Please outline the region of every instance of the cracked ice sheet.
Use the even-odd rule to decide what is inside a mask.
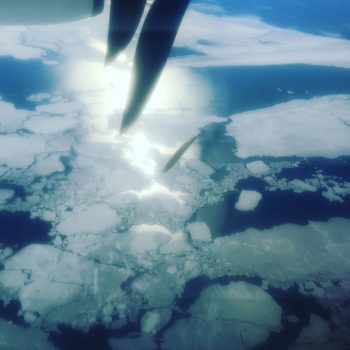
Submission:
[[[341,279],[348,275],[350,261],[347,256],[350,249],[350,241],[348,233],[350,220],[334,218],[325,223],[317,222],[310,222],[305,227],[292,224],[281,225],[268,230],[261,231],[254,229],[249,229],[233,236],[217,238],[210,249],[212,253],[224,261],[228,261],[246,273],[257,275],[279,284],[288,283],[295,281],[316,278],[321,275],[324,280],[332,280]]]
[[[40,325],[42,321],[53,326],[58,322],[70,323],[74,320],[82,326],[91,322],[91,317],[97,317],[96,309],[100,309],[106,305],[106,300],[113,304],[117,302],[122,303],[125,297],[119,287],[122,282],[128,277],[128,271],[119,267],[97,264],[93,261],[55,248],[51,246],[39,245],[31,245],[24,248],[17,254],[5,262],[5,268],[0,274],[0,283],[9,290],[16,293],[21,302],[25,320],[34,325]],[[82,319],[76,317],[79,312]]]
[[[60,160],[61,156],[66,155],[71,145],[72,138],[63,134],[67,131],[71,131],[75,129],[79,123],[77,110],[82,106],[76,103],[71,103],[63,100],[56,96],[46,95],[47,98],[51,97],[53,101],[48,105],[42,105],[37,107],[35,111],[31,111],[20,109],[16,109],[13,104],[5,102],[0,99],[0,148],[7,151],[0,154],[0,164],[1,164],[13,169],[26,169],[27,172],[30,167],[33,173],[39,175],[49,175],[55,172],[62,172],[64,167]],[[21,132],[22,129],[30,130],[31,134]],[[47,113],[55,113],[55,117],[51,115]],[[60,99],[60,103],[56,102]]]
[[[334,219],[327,223],[312,223],[305,227],[294,225],[285,225],[261,232],[252,229],[231,237],[217,238],[212,246],[208,246],[210,254],[203,255],[199,252],[191,249],[172,250],[172,256],[159,254],[159,248],[164,249],[170,244],[168,231],[160,227],[145,226],[133,229],[134,235],[130,232],[121,236],[116,235],[93,237],[90,242],[96,252],[100,250],[101,254],[95,255],[100,259],[109,259],[108,263],[110,270],[108,275],[107,261],[100,264],[93,258],[85,258],[81,254],[69,254],[55,248],[35,245],[26,248],[5,262],[5,270],[0,273],[0,279],[3,286],[17,292],[25,309],[41,311],[44,322],[55,321],[69,321],[77,311],[85,316],[80,323],[87,322],[89,312],[97,313],[102,304],[96,301],[95,309],[87,308],[85,298],[75,300],[74,305],[68,304],[65,308],[66,303],[84,289],[89,298],[101,300],[100,293],[104,293],[101,286],[101,279],[110,278],[116,274],[120,277],[118,282],[115,278],[109,288],[116,288],[129,274],[120,270],[121,265],[134,266],[135,272],[140,271],[139,281],[131,285],[136,293],[141,293],[148,301],[150,307],[170,307],[172,299],[179,293],[186,280],[203,273],[214,277],[232,273],[232,266],[235,266],[236,272],[251,275],[258,275],[278,285],[289,286],[296,282],[306,280],[321,275],[325,281],[345,277],[350,266],[346,255],[350,245],[347,233],[349,220]],[[171,292],[167,290],[169,286],[164,284],[171,275],[166,268],[174,265],[178,266],[175,271],[178,286]],[[143,256],[142,264],[135,267],[132,256]],[[59,287],[60,283],[67,285],[63,294]],[[146,278],[148,268],[152,273],[153,277]],[[32,284],[25,284],[27,277],[33,280]],[[46,293],[48,288],[54,288],[55,293]],[[111,257],[112,246],[118,250]],[[63,310],[61,314],[56,310],[58,305]],[[155,295],[154,294],[156,284],[160,284]],[[159,232],[150,237],[148,232]],[[96,272],[100,278],[96,283]],[[145,238],[149,247],[144,246]],[[45,310],[49,318],[45,320]],[[117,268],[113,270],[113,263]],[[76,266],[71,270],[69,266]],[[50,312],[50,308],[57,311]],[[107,295],[111,290],[106,290]]]
[[[235,138],[237,145],[237,155],[242,158],[257,156],[288,157],[314,157],[319,156],[329,158],[334,158],[350,154],[350,117],[348,111],[350,107],[350,95],[335,95],[334,96],[316,97],[309,100],[295,100],[270,107],[239,114],[232,117],[232,123],[227,126],[227,133]]]

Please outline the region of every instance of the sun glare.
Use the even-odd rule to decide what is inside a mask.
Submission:
[[[147,138],[144,133],[141,132],[129,137],[129,141],[125,151],[124,155],[130,162],[134,166],[138,168],[148,175],[152,175],[155,173],[156,163],[151,157],[151,153],[152,145]]]

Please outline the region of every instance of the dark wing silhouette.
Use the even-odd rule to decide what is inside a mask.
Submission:
[[[123,134],[139,116],[151,93],[164,67],[169,55],[179,27],[190,0],[155,0],[148,14],[142,29],[136,50],[134,62],[134,80],[132,86],[128,104],[124,113],[120,133]]]
[[[165,172],[169,171],[182,156],[187,150],[194,142],[198,137],[200,135],[197,135],[193,137],[188,141],[181,145],[178,149],[170,159],[167,163],[163,169],[163,172]]]
[[[130,42],[135,33],[142,16],[146,4],[146,0],[111,0],[110,17],[107,45],[106,64],[110,63]]]

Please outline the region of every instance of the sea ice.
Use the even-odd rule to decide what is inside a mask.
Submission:
[[[254,174],[259,175],[265,173],[269,171],[269,167],[262,161],[252,161],[254,162],[247,163],[246,166],[248,170]]]
[[[1,136],[0,137],[0,149],[7,151],[5,152],[0,152],[0,163],[6,164],[10,167],[17,168],[25,168],[29,166],[35,159],[36,155],[48,151],[45,147],[45,140],[35,135],[26,136],[22,136],[14,134],[10,134]]]
[[[3,204],[5,204],[8,200],[12,199],[15,193],[13,190],[9,189],[1,189],[0,192],[0,205]]]
[[[20,128],[24,120],[29,116],[30,112],[26,110],[16,109],[13,104],[1,100],[1,95],[0,97],[0,132],[13,132]]]
[[[143,333],[150,333],[154,331],[156,327],[160,320],[160,317],[158,313],[153,311],[148,311],[150,312],[145,313],[141,320],[141,329]]]
[[[282,310],[268,294],[260,288],[244,282],[232,282],[225,286],[215,285],[208,287],[201,293],[200,297],[190,309],[189,313],[192,317],[181,319],[171,328],[165,333],[165,343],[167,349],[201,349],[205,350],[214,349],[224,350],[230,348],[239,350],[250,349],[267,339],[269,332],[275,330],[279,327]]]
[[[309,100],[295,100],[270,107],[238,114],[233,117],[233,122],[227,126],[227,133],[234,137],[237,143],[237,155],[242,158],[257,156],[286,157],[315,157],[320,156],[330,158],[350,155],[350,129],[348,125],[350,121],[348,111],[350,107],[350,100],[348,95],[336,95],[332,96],[316,97]]]
[[[262,195],[258,192],[254,191],[242,190],[240,194],[239,198],[236,204],[235,203],[235,207],[237,210],[246,211],[251,211],[255,209],[261,200],[262,199]]]
[[[51,350],[57,349],[49,342],[47,338],[47,334],[38,329],[34,328],[24,328],[3,320],[0,320],[0,350],[19,350],[23,349],[30,350],[36,350],[40,349]]]
[[[57,227],[57,231],[58,231],[64,234],[95,233],[100,232],[118,225],[120,223],[120,219],[117,214],[115,210],[112,209],[107,205],[103,203],[98,203],[90,206],[84,210],[80,211],[75,211],[66,213],[62,221]]]
[[[205,223],[201,222],[194,222],[188,224],[187,227],[191,235],[192,240],[195,241],[211,241],[211,235],[210,231],[208,227]]]

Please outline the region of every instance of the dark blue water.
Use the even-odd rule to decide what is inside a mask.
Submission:
[[[232,114],[262,108],[296,99],[309,99],[316,96],[323,96],[333,94],[350,94],[350,69],[323,66],[319,66],[296,64],[289,65],[258,66],[228,67],[216,67],[194,68],[193,71],[203,77],[211,87],[214,95],[213,102],[209,107],[209,112],[221,116],[229,116]]]
[[[23,186],[18,185],[3,181],[0,181],[0,190],[7,189],[5,190],[10,190],[14,191],[14,195],[12,199],[9,200],[9,203],[11,203],[15,201],[17,199],[25,200],[26,194],[25,190]]]
[[[254,347],[253,350],[288,350],[293,343],[297,340],[303,328],[309,324],[311,314],[316,315],[329,322],[331,322],[330,311],[321,306],[314,297],[301,294],[299,291],[297,286],[294,286],[285,291],[278,288],[269,287],[267,291],[269,293],[276,303],[280,305],[283,311],[281,322],[283,327],[280,332],[271,332],[267,340],[261,344]],[[299,319],[295,323],[288,321],[288,316],[295,316]]]
[[[344,38],[350,39],[350,28],[349,24],[350,2],[347,0],[287,0],[280,1],[276,0],[252,0],[248,1],[230,0],[215,0],[215,4],[223,7],[226,15],[253,15],[261,18],[265,22],[278,27],[289,28],[304,32],[322,35],[337,34]],[[204,3],[212,5],[214,3],[210,0],[193,0],[193,4],[200,4]]]
[[[226,193],[223,200],[217,204],[201,206],[189,221],[191,222],[196,221],[205,222],[209,227],[214,237],[233,234],[244,231],[248,228],[255,228],[261,230],[288,223],[293,223],[299,225],[305,225],[311,220],[322,221],[326,221],[333,217],[337,217],[350,218],[350,196],[345,197],[343,202],[331,202],[322,196],[321,192],[313,192],[295,193],[292,191],[278,191],[270,192],[265,190],[263,181],[252,177],[237,183],[236,189],[253,190],[260,192],[263,198],[254,211],[248,211],[246,212],[235,209],[235,205],[238,200],[239,192],[230,192]]]
[[[22,109],[34,110],[36,106],[36,102],[27,101],[26,98],[33,94],[45,92],[50,93],[54,89],[56,77],[52,67],[44,64],[39,60],[21,60],[6,56],[0,57],[0,95],[4,101],[13,103],[17,108]]]
[[[79,349],[90,350],[106,350],[110,349],[108,342],[109,336],[108,332],[104,326],[99,325],[92,327],[89,331],[85,332],[67,325],[62,324],[58,326],[58,332],[50,332],[48,339],[51,342],[60,350],[75,350]]]
[[[302,180],[312,178],[320,170],[324,176],[336,177],[344,181],[350,181],[350,157],[341,157],[337,159],[315,158],[304,159],[300,160],[300,163],[297,168],[293,168],[283,169],[279,175],[280,178],[284,178],[288,180],[292,180],[297,178]]]
[[[17,251],[28,245],[36,243],[41,244],[46,244],[50,242],[50,238],[48,234],[51,228],[51,224],[37,218],[31,218],[29,212],[24,212],[20,211],[18,212],[0,211],[0,243],[7,247],[11,247],[15,251]]]
[[[9,321],[17,325],[24,327],[28,326],[27,325],[22,316],[17,315],[21,309],[21,304],[20,302],[16,300],[12,300],[8,303],[5,306],[5,304],[1,299],[0,301],[0,318],[4,320]]]

